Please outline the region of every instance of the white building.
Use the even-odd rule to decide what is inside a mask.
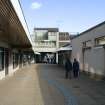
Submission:
[[[56,51],[58,47],[58,42],[57,44],[59,35],[58,30],[59,32],[58,28],[35,28],[34,31],[34,38],[35,38],[33,43],[34,45],[34,50],[37,52],[55,52]]]
[[[33,43],[33,47],[35,52],[37,52],[41,53],[42,57],[41,55],[41,60],[42,60],[44,59],[43,54],[46,55],[44,54],[50,53],[50,54],[52,53],[56,55],[56,63],[58,63],[58,54],[57,50],[61,47],[67,44],[70,44],[70,37],[68,32],[59,32],[59,29],[57,28],[35,28],[34,31],[34,33],[32,37]]]
[[[80,66],[81,70],[85,71],[89,73],[94,74],[101,76],[105,76],[105,22],[104,22],[100,24],[99,24],[84,32],[72,39],[72,58],[77,58],[80,63]]]

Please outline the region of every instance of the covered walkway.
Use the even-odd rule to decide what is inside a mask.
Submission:
[[[104,81],[96,80],[91,79],[83,74],[81,74],[79,79],[74,79],[73,77],[70,81],[70,79],[65,79],[64,76],[64,69],[56,65],[50,65],[39,64],[35,65],[29,65],[17,71],[11,76],[9,77],[8,75],[5,79],[1,80],[0,81],[0,105],[105,105],[105,90],[104,92],[105,87],[105,83]]]

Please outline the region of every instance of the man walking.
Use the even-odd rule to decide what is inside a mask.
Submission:
[[[70,79],[71,77],[72,65],[71,61],[67,58],[65,64],[65,68],[66,72],[65,73],[65,78],[68,79],[68,75],[70,74]]]
[[[75,78],[77,78],[79,74],[79,62],[75,59],[74,58],[73,67],[73,73]]]

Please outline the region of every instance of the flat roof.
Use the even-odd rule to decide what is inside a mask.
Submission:
[[[94,26],[83,32],[73,37],[72,39],[74,39],[86,33],[95,29],[96,28],[101,26],[105,24],[105,20],[104,22],[98,24]]]
[[[69,34],[69,32],[59,32],[59,34]]]
[[[14,9],[19,20],[25,32],[27,37],[28,37],[28,41],[29,40],[31,45],[32,45],[32,41],[30,35],[29,29],[25,18],[21,4],[19,0],[10,0]]]
[[[60,30],[57,28],[34,28],[34,30],[48,30],[50,32],[58,32]]]
[[[4,41],[11,45],[11,47],[20,48],[25,47],[23,48],[28,48],[32,47],[31,40],[29,40],[30,35],[27,28],[25,19],[23,15],[22,8],[20,7],[19,0],[0,0],[0,16],[1,20],[0,23],[2,30],[1,28],[2,33],[1,34],[5,36],[3,36],[4,38],[3,42]],[[28,34],[26,33],[28,32]],[[27,29],[27,32],[26,31]]]
[[[57,50],[57,52],[64,51],[72,51],[72,47],[70,46],[65,46],[67,47],[62,47]]]

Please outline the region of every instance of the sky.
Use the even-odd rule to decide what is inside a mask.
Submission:
[[[71,33],[75,33],[79,32],[80,33],[104,21],[105,21],[105,0],[20,0],[23,11],[30,31],[30,33],[33,33],[33,28],[38,27],[50,27],[48,28],[55,27],[53,28],[58,27],[60,31],[70,32]]]

